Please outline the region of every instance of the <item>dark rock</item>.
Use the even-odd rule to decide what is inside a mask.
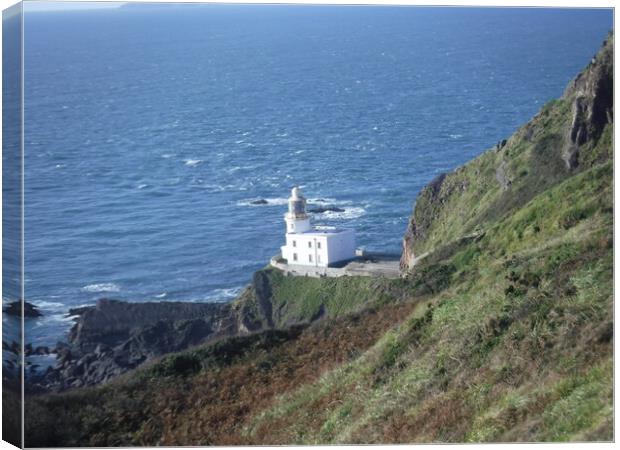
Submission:
[[[203,343],[211,339],[235,334],[238,330],[236,314],[232,312],[231,305],[223,303],[160,302],[142,303],[130,303],[102,298],[93,306],[72,309],[68,314],[76,316],[76,322],[70,331],[68,344],[59,343],[55,349],[57,354],[56,367],[42,375],[38,384],[52,390],[61,390],[78,386],[94,385],[115,377],[155,357]]]
[[[30,303],[24,301],[23,305],[23,309],[24,317],[34,318],[42,316],[42,314],[37,307]],[[22,311],[22,305],[20,301],[16,301],[8,304],[3,310],[4,313],[14,316],[21,317]]]
[[[16,355],[19,354],[20,348],[19,344],[13,340],[10,344],[4,341],[2,341],[2,349]]]
[[[564,93],[564,98],[572,99],[572,121],[562,153],[562,157],[568,169],[576,169],[579,165],[579,153],[583,145],[588,142],[597,140],[601,135],[605,126],[613,121],[613,38],[609,38],[605,43],[602,49],[584,72],[580,73],[572,82]]]
[[[270,328],[274,326],[272,314],[273,314],[272,309],[271,297],[272,293],[271,285],[268,278],[264,272],[256,272],[253,277],[253,284],[259,307],[263,317],[267,319],[267,324]]]
[[[39,346],[34,349],[33,354],[38,355],[48,355],[50,354],[50,350],[49,347],[45,346]]]
[[[268,201],[264,199],[260,199],[252,201],[251,200],[250,204],[255,205],[264,205],[268,204]]]
[[[416,200],[416,207],[413,215],[410,219],[403,241],[403,252],[401,256],[400,265],[401,270],[407,270],[413,266],[415,259],[415,255],[413,249],[414,243],[425,238],[427,231],[431,226],[439,211],[439,207],[443,202],[444,197],[450,196],[450,191],[442,192],[447,174],[443,173],[433,179],[419,194]]]
[[[310,213],[315,213],[315,214],[327,212],[342,212],[346,211],[344,209],[333,206],[318,206],[316,207],[311,207],[306,210]]]
[[[84,351],[94,351],[99,344],[112,348],[128,340],[138,332],[146,327],[151,326],[161,320],[172,321],[202,318],[208,320],[229,310],[229,304],[218,303],[162,302],[130,303],[106,299],[100,299],[95,306],[69,311],[73,315],[78,315],[76,323],[70,331],[69,342],[72,346],[77,347]]]

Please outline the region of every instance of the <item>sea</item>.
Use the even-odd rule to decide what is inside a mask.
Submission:
[[[568,82],[593,58],[612,26],[612,9],[477,8],[356,6],[132,4],[117,8],[76,11],[25,11],[25,299],[39,307],[44,316],[26,321],[26,342],[50,346],[63,339],[72,323],[68,310],[106,297],[134,302],[153,301],[225,302],[234,298],[284,243],[286,201],[293,186],[300,186],[311,205],[335,206],[345,211],[314,214],[314,223],[355,228],[358,246],[370,251],[398,253],[417,194],[433,177],[458,167],[511,135],[547,102],[561,95]]]

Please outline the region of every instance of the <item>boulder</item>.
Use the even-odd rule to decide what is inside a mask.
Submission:
[[[8,304],[2,311],[7,314],[12,316],[21,317],[22,311],[22,305],[20,301],[16,301]],[[24,301],[23,306],[23,312],[25,317],[33,318],[42,316],[42,314],[35,305]]]

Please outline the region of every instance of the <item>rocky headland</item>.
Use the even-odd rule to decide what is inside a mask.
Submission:
[[[33,376],[29,386],[34,389],[52,389],[57,390],[96,384],[107,381],[155,357],[203,343],[210,339],[236,334],[238,327],[229,304],[217,303],[161,302],[132,303],[101,298],[95,305],[70,310],[68,315],[77,316],[66,341],[57,345],[55,351],[57,358],[56,365],[38,376]]]

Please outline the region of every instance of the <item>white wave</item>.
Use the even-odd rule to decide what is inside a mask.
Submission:
[[[224,192],[236,190],[244,190],[239,188],[238,188],[234,185],[228,185],[206,184],[196,184],[195,187],[197,187],[205,189],[212,193],[219,192]]]
[[[459,134],[451,134],[448,136],[452,139],[458,139],[463,137],[463,135]]]
[[[349,208],[346,208],[345,211],[339,212],[332,211],[328,211],[321,213],[315,214],[316,218],[329,219],[339,219],[343,220],[350,219],[354,219],[360,217],[366,213],[365,209],[361,207],[353,207]]]
[[[154,296],[157,298],[163,298],[167,296],[167,293],[165,292],[162,293]]]
[[[240,285],[239,287],[227,288],[223,288],[214,290],[211,294],[207,296],[207,300],[219,300],[223,301],[231,299],[237,297],[244,287]]]
[[[113,283],[97,283],[95,284],[91,284],[83,287],[81,291],[90,292],[120,292],[120,287]]]
[[[193,167],[198,165],[202,163],[203,161],[204,160],[196,159],[186,159],[188,160],[184,160],[186,166]]]
[[[40,300],[36,300],[32,302],[35,306],[41,309],[50,309],[52,310],[63,309],[67,307],[63,304],[59,302],[52,302]]]
[[[287,137],[288,135],[288,133],[279,133],[275,135],[278,137]]]
[[[171,158],[171,157],[175,156],[175,154],[169,153],[164,153],[166,154],[162,154],[161,157],[167,159]]]
[[[142,189],[147,188],[145,187],[149,187],[149,185],[147,184],[141,184],[136,187],[141,190]]]
[[[53,314],[46,317],[45,316],[45,320],[36,323],[37,326],[46,326],[49,322],[64,323],[68,323],[72,322],[80,316],[77,315],[73,316],[69,316],[65,313],[60,314]]]

